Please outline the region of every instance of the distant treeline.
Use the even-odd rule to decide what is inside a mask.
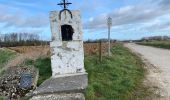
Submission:
[[[47,41],[41,40],[39,35],[38,34],[26,33],[11,33],[7,34],[0,34],[0,47],[9,47],[24,46],[32,46],[45,45],[49,45],[49,41]],[[97,43],[101,41],[104,42],[108,42],[108,39],[97,39],[93,40],[89,39],[88,40],[83,42],[88,43]],[[111,42],[116,42],[116,40],[112,39],[111,38]]]
[[[88,40],[83,42],[88,43],[97,43],[101,41],[104,42],[108,42],[108,39],[97,39],[93,40],[89,39]],[[110,41],[112,42],[116,42],[118,40],[111,39]]]
[[[170,40],[170,36],[154,36],[150,37],[145,37],[140,40],[161,40],[159,41],[164,40]]]
[[[12,33],[8,34],[0,34],[0,47],[8,47],[23,46],[35,46],[49,44],[49,42],[41,40],[40,39],[39,35],[30,33]]]
[[[170,40],[170,36],[153,36],[149,37],[143,37],[142,39],[136,40],[126,40],[122,42],[137,42],[150,41],[155,41],[153,40],[160,41],[165,41]]]

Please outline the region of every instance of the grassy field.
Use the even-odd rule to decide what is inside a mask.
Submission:
[[[6,49],[0,49],[0,68],[2,68],[5,63],[10,59],[13,57],[14,57],[15,53],[10,51]]]
[[[0,100],[3,100],[3,97],[0,96]]]
[[[4,71],[3,69],[2,69],[7,62],[8,61],[11,59],[13,58],[11,57],[15,57],[16,53],[9,51],[11,50],[5,49],[0,49],[0,76],[3,75]]]
[[[133,54],[129,52],[129,50],[121,45],[115,45],[112,49],[112,56],[110,57],[103,57],[103,61],[99,63],[99,57],[96,55],[89,56],[85,56],[85,67],[87,71],[88,74],[89,84],[86,90],[85,91],[86,100],[133,100],[144,97],[149,95],[150,91],[149,93],[146,88],[143,87],[142,82],[144,78],[145,71],[143,68],[143,64],[140,59]],[[40,73],[40,79],[39,77],[38,85],[51,76],[51,69],[50,58],[41,58],[35,61],[29,60],[26,63],[29,65],[33,65],[37,68],[39,69]]]
[[[154,40],[152,41],[147,41],[149,42],[146,41],[138,43],[139,44],[143,45],[156,47],[161,48],[170,49],[170,40],[168,41],[169,40],[165,41],[158,41]]]
[[[140,59],[133,54],[129,52],[129,50],[121,45],[117,45],[113,48],[112,49],[112,56],[110,57],[105,57],[103,58],[103,62],[101,63],[98,62],[98,57],[96,56],[92,56],[86,57],[85,62],[86,69],[88,73],[89,85],[85,92],[86,98],[88,100],[133,100],[149,95],[149,91],[145,88],[141,84],[144,77],[145,71],[142,66],[143,66],[143,64]],[[142,91],[146,91],[147,92],[142,92]]]

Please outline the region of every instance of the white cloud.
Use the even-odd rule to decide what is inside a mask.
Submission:
[[[25,12],[19,9],[15,8],[15,10],[13,10],[13,7],[11,7],[4,5],[0,5],[0,7],[2,11],[0,13],[0,23],[4,23],[5,24],[4,26],[5,28],[10,27],[14,27],[18,28],[19,26],[19,28],[24,27],[44,27],[48,25],[49,24],[48,19],[48,18],[45,14],[41,13],[38,13],[34,15],[29,15]]]
[[[146,30],[151,31],[155,31],[162,30],[170,28],[170,22],[165,22],[167,23],[157,23],[147,27],[145,27]]]
[[[122,8],[114,9],[112,12],[108,13],[102,14],[93,18],[95,20],[90,20],[83,25],[87,26],[85,28],[89,29],[96,28],[105,28],[107,24],[106,25],[106,20],[108,16],[111,16],[113,20],[113,26],[121,25],[132,24],[140,23],[144,23],[151,20],[156,19],[156,18],[167,14],[170,13],[170,0],[160,0],[156,2],[155,1],[147,2],[151,4],[142,3],[144,4],[142,4],[130,6],[120,7]]]

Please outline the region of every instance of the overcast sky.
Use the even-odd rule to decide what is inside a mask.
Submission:
[[[107,20],[106,20],[108,16],[112,17],[113,21],[113,25],[111,31],[111,37],[114,39],[124,40],[125,39],[139,39],[143,37],[150,36],[166,35],[170,36],[170,0],[68,0],[74,4],[69,6],[69,9],[77,9],[81,10],[83,30],[84,36],[84,40],[90,39],[94,39],[107,38]],[[53,10],[61,10],[61,7],[56,5],[61,1],[59,0],[0,0],[0,34],[4,33],[17,32],[27,32],[31,33],[40,34],[42,39],[51,40],[51,33],[49,23],[49,12]]]

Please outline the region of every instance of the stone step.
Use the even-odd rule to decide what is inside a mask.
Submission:
[[[56,78],[52,78],[47,80],[41,85],[33,92],[33,96],[36,95],[48,94],[55,93],[79,93],[83,92],[83,90],[87,87],[88,83],[87,73],[83,73],[85,74],[77,74],[76,76],[76,74],[72,76],[60,77]]]

